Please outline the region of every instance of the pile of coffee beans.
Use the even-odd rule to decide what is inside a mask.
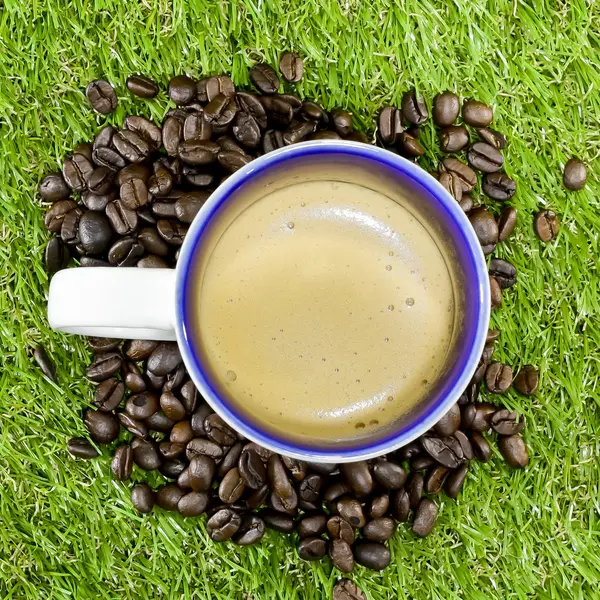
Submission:
[[[420,538],[430,534],[439,515],[435,496],[458,497],[473,461],[490,462],[493,441],[508,464],[519,469],[530,463],[526,445],[521,436],[525,423],[515,412],[480,398],[480,383],[497,398],[512,388],[527,397],[537,392],[538,369],[528,364],[515,375],[511,366],[491,360],[500,331],[491,328],[475,375],[455,406],[425,435],[397,451],[377,459],[349,464],[311,464],[277,455],[235,433],[199,396],[184,366],[177,345],[170,342],[89,338],[93,359],[85,374],[95,383],[94,408],[85,409],[83,421],[89,438],[72,438],[67,447],[72,456],[88,460],[98,456],[97,444],[111,444],[113,477],[121,482],[140,477],[140,471],[159,471],[166,480],[157,490],[142,482],[132,488],[132,504],[141,513],[150,513],[155,506],[190,517],[206,514],[208,534],[215,541],[248,545],[260,541],[266,528],[294,535],[300,558],[317,561],[327,555],[341,572],[350,573],[356,564],[380,571],[392,560],[386,542],[393,536],[398,522],[412,522],[412,532]],[[53,235],[45,251],[46,268],[51,275],[75,259],[81,267],[110,266],[173,267],[190,223],[213,190],[228,176],[261,154],[304,140],[341,139],[370,143],[366,135],[353,129],[352,115],[343,109],[329,111],[282,88],[279,75],[270,65],[253,66],[249,76],[257,91],[237,90],[228,75],[218,75],[196,81],[182,74],[170,80],[167,93],[176,106],[167,112],[160,126],[142,116],[128,115],[120,129],[107,124],[90,143],[79,144],[65,161],[62,171],[46,176],[39,186],[40,198],[50,205],[44,222]],[[516,209],[502,204],[514,195],[517,183],[504,172],[506,137],[492,128],[493,110],[483,103],[445,91],[435,97],[431,111],[443,157],[433,174],[456,200],[467,215],[487,256],[511,235],[517,221]],[[401,107],[386,106],[379,115],[376,141],[386,148],[416,161],[426,152],[418,138],[430,112],[424,99],[411,90],[402,97]],[[517,269],[507,260],[491,259],[489,269],[493,308],[501,307],[503,294],[517,283]],[[103,115],[116,108],[115,90],[104,80],[90,83],[85,93],[94,109]],[[279,73],[288,84],[300,81],[305,66],[298,54],[283,54]],[[158,95],[160,85],[145,76],[132,75],[127,81],[128,91],[143,99]],[[536,217],[535,228],[542,240],[551,241],[558,233],[558,217],[546,209]],[[574,189],[585,183],[585,167],[569,164],[564,183]],[[346,579],[335,587],[334,598],[364,598],[363,593]],[[41,347],[34,356],[46,376],[55,378],[54,365]],[[481,187],[491,207],[476,197],[481,172]]]

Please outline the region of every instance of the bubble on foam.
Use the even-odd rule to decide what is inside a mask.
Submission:
[[[295,225],[293,221],[292,223],[291,221],[287,223],[287,227],[291,230],[292,229],[294,229]]]
[[[230,381],[235,381],[237,378],[237,374],[232,370],[228,370],[226,374],[227,379]]]
[[[364,429],[365,427],[365,423],[361,422],[357,422],[355,425],[355,428],[358,429]]]
[[[390,311],[394,311],[394,307],[395,308],[393,304],[389,304],[391,305],[388,305],[388,310]]]
[[[414,298],[410,297],[409,296],[406,300],[406,305],[409,306],[414,306],[415,302]]]
[[[385,267],[387,271],[391,271],[392,269],[392,265],[388,264],[389,265],[385,265],[387,266]]]

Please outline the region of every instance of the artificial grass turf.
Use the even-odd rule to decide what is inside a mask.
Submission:
[[[504,305],[492,318],[502,333],[496,356],[513,365],[536,363],[542,372],[540,391],[532,400],[509,393],[504,402],[526,415],[531,464],[525,471],[512,471],[497,456],[490,465],[475,464],[458,501],[440,498],[440,519],[432,536],[419,541],[402,525],[392,543],[393,564],[381,574],[357,568],[352,576],[371,599],[600,598],[599,458],[600,453],[598,232],[600,228],[598,167],[600,107],[600,6],[592,1],[544,2],[457,0],[453,3],[409,0],[401,2],[309,0],[305,2],[94,2],[5,0],[0,11],[0,309],[1,363],[0,388],[0,598],[181,598],[307,599],[328,598],[339,575],[327,562],[311,564],[298,561],[290,539],[270,531],[259,546],[247,549],[213,544],[206,536],[204,519],[187,520],[157,510],[151,517],[140,517],[130,508],[129,487],[110,480],[108,453],[94,462],[72,461],[64,449],[67,438],[83,431],[79,412],[91,400],[92,388],[82,376],[89,353],[83,340],[48,330],[45,312],[46,277],[42,264],[45,233],[42,208],[35,192],[40,177],[56,168],[77,142],[89,140],[104,122],[120,123],[128,110],[161,119],[168,105],[163,93],[153,101],[136,101],[125,91],[125,76],[134,71],[157,77],[164,88],[171,75],[231,72],[237,85],[248,84],[247,67],[259,59],[276,64],[281,49],[295,49],[306,58],[305,78],[298,91],[331,107],[350,108],[361,127],[372,130],[372,117],[386,102],[398,105],[403,92],[415,85],[429,101],[437,91],[449,88],[495,105],[495,126],[508,135],[507,169],[520,186],[511,204],[519,209],[519,226],[511,241],[496,252],[519,267],[519,284],[504,295]],[[107,119],[92,113],[82,92],[88,81],[103,75],[119,90],[120,107]],[[532,215],[540,207],[554,208],[563,220],[557,242],[543,246],[532,233]],[[568,194],[560,185],[562,164],[575,153],[590,165],[587,190]],[[43,341],[58,366],[59,384],[49,383],[31,363],[29,348]],[[433,165],[435,138],[428,125],[426,166]]]

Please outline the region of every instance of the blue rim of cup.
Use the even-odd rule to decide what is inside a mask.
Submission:
[[[482,353],[489,325],[490,309],[490,293],[486,262],[475,234],[466,216],[458,204],[436,180],[417,165],[382,148],[356,142],[322,140],[292,145],[261,156],[233,174],[215,190],[203,206],[191,225],[180,251],[176,277],[176,333],[183,359],[198,390],[212,408],[230,425],[247,438],[275,452],[311,462],[333,463],[366,460],[392,451],[409,443],[430,429],[458,399],[470,382]],[[478,297],[477,315],[470,315],[472,333],[460,352],[457,365],[440,395],[440,400],[397,432],[390,434],[383,439],[348,448],[316,448],[287,441],[251,423],[232,406],[222,399],[211,384],[193,349],[191,330],[187,325],[187,277],[194,259],[194,250],[214,215],[233,193],[252,178],[290,159],[324,154],[347,154],[375,161],[400,172],[422,188],[440,204],[462,239],[453,241],[461,244],[468,250],[471,272],[466,273],[466,283]]]

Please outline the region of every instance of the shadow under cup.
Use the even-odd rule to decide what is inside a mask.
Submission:
[[[482,351],[489,322],[489,294],[485,262],[474,233],[459,206],[436,181],[415,165],[386,151],[362,144],[317,142],[296,145],[258,159],[231,177],[212,195],[192,225],[181,253],[177,289],[178,336],[185,361],[200,392],[220,415],[247,438],[278,452],[307,460],[328,462],[356,460],[371,457],[388,452],[413,440],[435,424],[458,398],[470,381]],[[227,385],[213,371],[200,340],[196,315],[198,293],[213,251],[224,233],[240,214],[270,193],[290,185],[314,180],[339,181],[356,184],[380,193],[396,201],[423,225],[440,249],[452,281],[455,320],[446,358],[434,382],[429,382],[425,397],[397,419],[378,428],[340,439],[318,439],[271,427],[230,396]]]

